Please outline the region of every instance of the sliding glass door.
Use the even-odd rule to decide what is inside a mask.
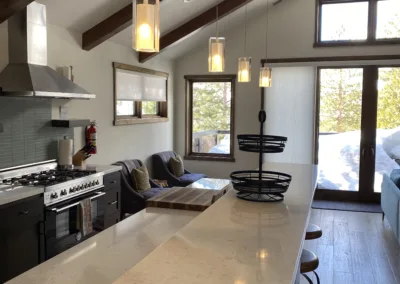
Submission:
[[[378,86],[377,109],[377,125],[375,147],[374,152],[369,153],[375,155],[375,168],[374,193],[381,193],[381,187],[382,177],[384,173],[389,175],[393,169],[400,169],[400,84],[400,67],[383,67],[378,69]]]
[[[359,191],[360,151],[361,115],[362,106],[363,72],[363,68],[329,68],[329,69],[319,69],[319,148],[318,155],[319,175],[318,188],[329,190],[352,191]]]
[[[319,167],[318,191],[322,198],[330,199],[349,200],[378,201],[380,196],[382,177],[383,173],[390,174],[393,169],[400,168],[400,100],[400,67],[370,66],[359,66],[357,67],[328,67],[318,68],[316,131],[316,161]]]

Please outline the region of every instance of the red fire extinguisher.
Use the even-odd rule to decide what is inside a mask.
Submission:
[[[97,154],[97,128],[96,121],[92,121],[90,125],[86,127],[86,144],[91,147],[88,153],[89,154]]]

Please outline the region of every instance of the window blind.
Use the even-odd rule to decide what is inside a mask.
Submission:
[[[126,101],[126,100],[133,101],[166,101],[167,97],[167,78],[150,74],[142,73],[121,69],[116,69],[116,84],[117,100]]]

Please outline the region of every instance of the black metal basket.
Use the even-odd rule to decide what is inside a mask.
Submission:
[[[242,134],[237,136],[240,151],[263,153],[280,153],[284,151],[285,145],[287,141],[287,137],[267,135],[246,134]]]
[[[251,201],[264,202],[278,202],[283,200],[283,195],[287,190],[292,179],[290,175],[284,173],[269,171],[263,171],[247,170],[245,171],[240,171],[232,172],[230,176],[234,189],[238,191],[237,195],[239,198]]]

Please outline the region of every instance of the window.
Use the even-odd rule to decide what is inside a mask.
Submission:
[[[186,117],[187,121],[186,126],[186,159],[234,161],[234,111],[235,85],[236,75],[202,75],[198,76],[185,76],[187,89],[186,92],[186,109],[187,113]]]
[[[167,73],[151,70],[119,63],[114,63],[114,96],[115,100],[114,125],[120,125],[162,122],[168,121],[167,110],[167,99],[168,77]]]
[[[399,0],[325,0],[316,0],[317,4],[316,19],[317,17],[316,32],[316,39],[315,47],[326,46],[366,45],[396,43],[400,43],[400,9]]]

